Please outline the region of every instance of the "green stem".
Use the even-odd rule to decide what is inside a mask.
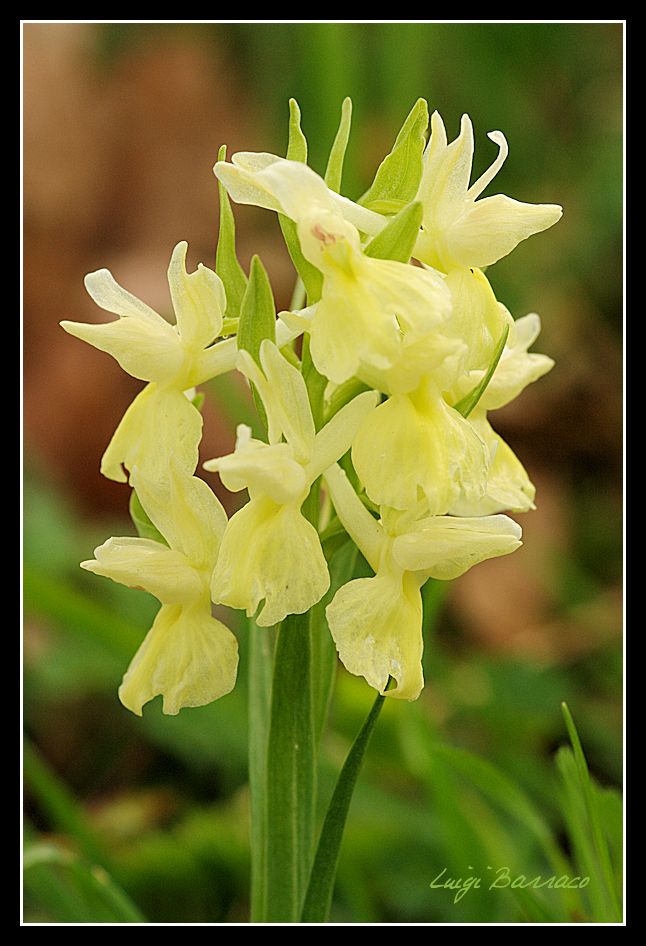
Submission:
[[[378,694],[370,712],[352,746],[341,771],[324,820],[311,872],[301,917],[302,922],[323,923],[327,921],[330,909],[340,848],[348,812],[366,749],[386,696]]]
[[[259,627],[250,619],[249,627],[249,762],[250,818],[251,876],[251,922],[262,920],[265,910],[265,889],[264,882],[267,838],[266,819],[266,802],[265,795],[268,729],[270,716],[273,651],[275,637],[274,628]]]
[[[315,790],[316,782],[314,729],[312,711],[310,621],[310,612],[303,615],[290,615],[281,624],[276,645],[266,766],[265,809],[267,840],[264,876],[263,919],[267,922],[298,922],[310,865],[313,845]]]

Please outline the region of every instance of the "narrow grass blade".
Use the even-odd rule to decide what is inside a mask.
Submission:
[[[557,763],[561,772],[566,792],[569,825],[582,867],[589,872],[591,879],[588,891],[596,921],[603,922],[621,922],[622,912],[617,892],[608,845],[603,829],[599,803],[599,790],[592,782],[577,730],[568,707],[563,702],[562,709],[573,752],[562,748],[557,755]]]

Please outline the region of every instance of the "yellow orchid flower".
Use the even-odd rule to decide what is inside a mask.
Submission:
[[[118,320],[102,324],[88,324],[65,321],[60,324],[67,332],[112,355],[129,374],[148,383],[127,410],[102,458],[101,471],[109,479],[126,482],[122,464],[130,471],[136,466],[152,479],[163,476],[169,456],[173,455],[183,470],[190,475],[196,467],[202,426],[201,414],[189,401],[194,386],[234,368],[237,351],[235,338],[215,343],[221,331],[226,302],[224,288],[217,274],[202,264],[190,275],[186,270],[187,242],[179,242],[173,251],[168,271],[168,281],[177,323],[172,325],[134,296],[119,286],[107,268],[88,274],[84,280],[88,292],[100,307],[119,316]]]
[[[448,272],[454,267],[483,267],[494,263],[512,251],[519,242],[550,227],[560,219],[563,210],[559,205],[523,203],[500,194],[482,199],[477,199],[500,170],[508,154],[507,142],[501,131],[491,131],[488,136],[499,148],[498,157],[485,173],[470,186],[474,145],[473,127],[469,117],[463,114],[459,137],[449,144],[442,118],[435,111],[431,118],[431,133],[424,157],[424,168],[416,200],[422,201],[424,210],[421,234],[414,253],[417,258],[444,272]]]
[[[238,366],[260,393],[267,414],[269,445],[253,439],[249,428],[240,424],[234,454],[205,462],[205,470],[218,471],[224,486],[233,491],[249,488],[250,501],[232,517],[226,528],[212,582],[214,600],[245,611],[250,617],[265,600],[256,622],[262,627],[279,623],[288,614],[303,613],[319,601],[329,587],[329,574],[316,529],[302,516],[301,507],[316,479],[348,450],[361,421],[378,401],[376,392],[364,392],[342,409],[316,434],[305,382],[299,371],[287,362],[273,343],[265,339],[260,348],[261,369],[246,351],[240,351]]]
[[[383,372],[397,371],[407,389],[417,386],[420,371],[443,364],[463,343],[442,333],[451,312],[451,294],[440,275],[428,267],[421,268],[390,260],[374,259],[363,254],[359,231],[375,233],[385,225],[387,219],[331,192],[317,174],[302,163],[267,155],[245,153],[232,156],[233,163],[219,162],[213,169],[235,201],[255,204],[284,213],[296,222],[303,255],[324,274],[322,299],[309,310],[306,324],[311,336],[310,352],[317,370],[337,385],[357,376],[374,387],[383,387]]]
[[[374,577],[353,580],[342,586],[326,609],[328,623],[341,660],[349,672],[364,677],[371,686],[390,697],[413,700],[419,696],[424,684],[421,661],[423,648],[421,587],[428,578],[447,580],[457,577],[479,562],[512,552],[522,544],[520,527],[508,517],[500,515],[477,518],[457,518],[449,516],[428,516],[416,521],[411,515],[383,509],[381,521],[375,520],[358,498],[344,472],[336,464],[325,473],[324,479],[339,519],[374,571]],[[385,691],[389,676],[396,680],[396,688]]]
[[[469,516],[487,515],[505,510],[520,512],[534,509],[535,488],[523,466],[509,446],[492,428],[487,417],[488,411],[503,407],[518,396],[527,385],[537,380],[551,370],[555,362],[547,356],[527,352],[540,333],[540,317],[532,313],[513,322],[509,337],[495,371],[478,404],[468,418],[468,422],[485,444],[489,455],[489,467],[486,491],[479,499],[469,498],[463,493],[450,509],[451,514]],[[483,371],[474,371],[461,381],[461,392],[465,393],[477,385],[483,376]]]
[[[238,652],[236,639],[226,626],[211,616],[210,583],[226,521],[226,515],[219,501],[204,481],[184,474],[175,462],[162,483],[151,483],[136,468],[131,471],[132,480],[142,505],[150,519],[168,542],[168,546],[153,540],[130,537],[111,538],[94,551],[95,559],[81,563],[82,568],[129,586],[143,589],[157,597],[162,605],[151,628],[128,668],[119,690],[120,701],[135,714],[142,715],[142,706],[160,693],[163,697],[163,712],[174,716],[183,707],[204,705],[230,692],[236,681]]]
[[[432,377],[427,377],[414,392],[392,395],[366,417],[360,427],[352,447],[352,462],[369,498],[376,504],[406,510],[416,505],[421,496],[426,499],[429,515],[444,515],[463,494],[475,502],[484,495],[487,481],[488,455],[484,444],[475,429],[455,410],[447,404]]]

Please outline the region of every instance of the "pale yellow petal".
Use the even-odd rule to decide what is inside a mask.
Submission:
[[[279,622],[288,614],[304,613],[320,600],[329,587],[329,574],[317,532],[294,505],[281,506],[267,498],[252,500],[232,517],[225,532],[212,582],[212,600],[245,611],[250,616],[255,613],[261,601],[265,602],[256,621],[261,626],[270,626]]]
[[[303,501],[309,490],[309,484],[304,469],[294,458],[294,451],[288,443],[278,443],[267,445],[258,441],[249,439],[242,441],[240,437],[240,430],[244,425],[238,427],[239,434],[235,452],[226,456],[207,461],[203,466],[206,470],[219,472],[221,480],[227,489],[234,493],[248,487],[251,496],[258,495],[266,495],[279,504],[298,500]]]
[[[521,529],[514,521],[505,516],[497,515],[478,518],[463,518],[444,516],[427,518],[417,523],[413,531],[395,538],[393,544],[393,556],[400,567],[410,571],[421,571],[430,577],[443,580],[453,579],[461,575],[474,565],[487,559],[511,553],[521,545]]]
[[[159,694],[163,695],[163,712],[175,716],[182,708],[206,705],[231,691],[235,684],[238,660],[238,650],[236,638],[225,626],[210,615],[210,604],[206,601],[191,606],[167,605],[162,606],[151,629],[134,657],[119,689],[119,696],[122,703],[135,714],[142,715],[142,706]]]
[[[520,394],[526,386],[548,373],[554,365],[554,361],[546,355],[528,353],[528,348],[536,339],[540,331],[540,319],[537,314],[531,313],[513,323],[508,341],[495,372],[481,399],[479,406],[487,410],[494,410],[504,406]]]
[[[312,456],[311,460],[307,468],[307,479],[311,483],[349,450],[363,419],[375,408],[379,401],[379,395],[373,391],[361,393],[338,411],[330,421],[316,434]]]
[[[450,270],[446,277],[446,284],[451,293],[452,309],[450,327],[457,337],[465,340],[467,346],[464,361],[464,371],[489,369],[496,348],[506,327],[512,328],[514,322],[505,308],[500,306],[486,277],[480,270],[466,267],[457,267]]]
[[[183,240],[174,248],[168,271],[168,281],[178,329],[183,343],[192,349],[200,350],[213,343],[220,334],[222,328],[223,314],[226,308],[226,299],[224,287],[220,278],[215,272],[200,263],[196,272],[188,274],[186,268],[186,256],[188,244]]]
[[[134,318],[123,318],[116,321],[100,324],[91,324],[62,321],[61,326],[70,334],[111,355],[128,374],[141,380],[162,382],[167,381],[178,375],[182,368],[185,356],[175,329],[163,320],[152,322]]]
[[[447,228],[460,213],[463,207],[470,179],[474,148],[473,131],[471,121],[467,115],[462,116],[459,136],[448,146],[446,133],[441,119],[437,112],[431,116],[431,134],[426,153],[424,171],[417,198],[422,200],[424,213],[423,220],[424,229],[428,232],[434,232]]]
[[[442,277],[436,272],[395,261],[371,259],[358,254],[351,272],[335,271],[326,276],[323,292],[310,328],[310,350],[316,369],[338,385],[355,376],[364,377],[370,385],[382,377],[384,388],[388,383],[388,372],[399,365],[406,363],[407,349],[418,340],[434,332],[442,348],[441,327],[448,319],[451,309],[451,297]]]
[[[413,507],[422,496],[426,498],[431,514],[443,515],[462,493],[474,500],[483,496],[485,488],[488,458],[484,445],[471,425],[437,395],[414,398],[407,395],[395,395],[377,407],[362,423],[352,449],[353,463],[369,497],[377,504],[404,510]]]
[[[349,672],[365,678],[371,687],[391,697],[409,700],[417,699],[423,687],[422,659],[422,604],[418,581],[412,575],[386,572],[373,578],[356,579],[342,586],[326,609],[327,620],[341,660]],[[389,676],[397,681],[397,688],[385,691]]]
[[[281,203],[272,193],[262,176],[262,170],[278,159],[276,156],[259,154],[254,157],[272,159],[264,164],[254,166],[245,160],[248,153],[241,152],[233,156],[233,163],[221,161],[216,163],[213,170],[219,181],[223,184],[231,198],[237,203],[256,206],[276,211],[282,211]]]
[[[382,554],[385,538],[382,526],[370,513],[358,497],[346,474],[337,463],[326,471],[324,479],[336,512],[345,529],[376,573]]]
[[[470,416],[469,421],[485,443],[489,452],[490,460],[486,492],[480,499],[470,500],[462,496],[452,505],[450,512],[455,515],[464,516],[484,516],[504,511],[523,512],[534,509],[535,488],[523,466],[511,449],[492,428],[487,419],[485,410],[479,406]]]
[[[284,213],[297,222],[315,205],[335,212],[366,233],[375,234],[383,228],[387,221],[381,216],[329,190],[321,177],[303,163],[264,153],[238,152],[232,156],[232,163],[217,162],[213,170],[235,202],[249,204]]]
[[[202,418],[200,413],[181,392],[172,388],[163,388],[151,383],[137,396],[124,415],[102,458],[101,471],[107,478],[122,482],[126,481],[122,465],[129,471],[138,466],[141,475],[152,481],[165,478],[170,456],[189,475],[194,472],[198,459],[198,450],[202,429]]]
[[[101,269],[86,275],[84,283],[89,294],[98,306],[121,317],[136,319],[155,325],[161,323],[166,324],[164,320],[152,309],[136,297],[121,287],[116,281],[109,270]]]
[[[217,342],[204,350],[197,353],[193,356],[190,372],[187,379],[192,386],[198,385],[235,369],[238,355],[237,338],[232,337]]]
[[[503,195],[496,195],[478,201],[469,206],[461,218],[450,229],[446,236],[447,250],[451,258],[461,265],[481,268],[492,264],[508,254],[523,240],[554,225],[562,215],[561,206],[523,203]]]
[[[226,514],[219,500],[207,483],[199,478],[187,474],[172,456],[167,456],[164,475],[154,480],[142,474],[138,467],[133,470],[130,478],[145,512],[172,548],[184,554],[191,564],[210,573],[215,564],[220,542],[227,524]]]
[[[192,566],[183,554],[153,540],[130,537],[112,537],[94,551],[95,559],[81,563],[81,567],[95,574],[104,576],[127,586],[147,591],[165,604],[188,604],[204,593],[204,580]]]
[[[309,459],[313,447],[315,431],[314,423],[306,385],[302,375],[280,352],[277,346],[266,338],[260,346],[260,360],[270,391],[270,406],[276,413],[281,431],[293,448],[298,459],[305,460]]]

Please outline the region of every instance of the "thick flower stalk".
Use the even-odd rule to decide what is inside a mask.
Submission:
[[[423,688],[422,659],[423,644],[421,587],[430,578],[446,580],[458,577],[474,565],[487,559],[511,553],[521,545],[521,528],[512,520],[504,515],[467,518],[444,516],[415,516],[416,510],[406,515],[383,507],[379,521],[372,516],[358,498],[344,472],[336,464],[324,475],[337,515],[375,573],[374,577],[351,580],[339,590],[325,612],[342,662],[349,672],[362,676],[379,692],[395,698],[415,700]],[[389,676],[396,680],[397,687],[386,690]]]
[[[179,242],[173,251],[168,271],[168,282],[177,324],[172,325],[137,298],[118,285],[109,270],[101,269],[85,277],[87,291],[100,307],[119,316],[119,320],[101,324],[88,324],[65,321],[60,324],[67,332],[112,355],[127,373],[148,383],[127,410],[102,458],[101,471],[106,477],[121,482],[127,481],[122,466],[131,471],[137,466],[141,475],[153,480],[165,476],[169,457],[173,456],[182,470],[191,475],[197,464],[202,428],[202,417],[191,402],[192,388],[234,368],[236,355],[235,339],[219,341],[226,304],[225,291],[219,276],[203,264],[191,275],[186,270],[187,242]]]
[[[255,614],[261,601],[265,603],[256,620],[261,627],[279,623],[286,615],[304,613],[320,600],[329,587],[329,573],[316,528],[302,515],[301,508],[315,480],[349,449],[361,421],[375,406],[378,397],[373,391],[359,394],[316,434],[306,386],[301,373],[286,360],[274,344],[265,339],[260,348],[260,368],[246,351],[240,352],[238,366],[256,388],[264,405],[268,422],[268,444],[252,439],[250,428],[240,425],[234,454],[205,462],[205,470],[218,471],[225,486],[232,491],[249,489],[250,501],[231,518],[225,531],[213,577],[213,600],[247,611],[248,616]]]
[[[174,716],[183,707],[204,705],[228,693],[235,684],[238,659],[237,641],[229,629],[211,615],[210,583],[226,521],[226,513],[205,481],[184,474],[177,464],[171,464],[162,483],[152,484],[135,468],[130,475],[144,510],[168,545],[150,539],[127,537],[111,538],[94,551],[95,559],[81,563],[83,568],[131,587],[143,589],[158,598],[162,605],[151,628],[127,670],[119,690],[120,699],[127,708],[140,716],[144,704],[160,693],[163,697],[163,711]]]

